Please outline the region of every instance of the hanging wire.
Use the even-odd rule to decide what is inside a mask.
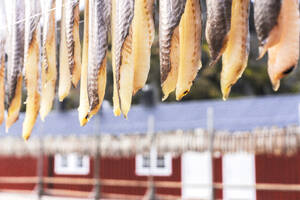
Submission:
[[[32,18],[43,16],[44,13],[53,11],[57,9],[58,8],[56,5],[56,7],[49,9],[48,10],[43,12],[43,11],[29,17],[29,19],[34,19]],[[26,21],[27,19],[25,18],[17,21],[15,22],[17,23],[9,24],[8,24],[2,27],[2,29],[0,26],[0,30],[3,29],[9,28],[9,26],[13,26]],[[68,4],[66,3],[65,3],[61,5],[61,9],[62,9]],[[84,21],[85,20],[80,20],[79,23],[83,23]],[[70,4],[72,3],[71,1]],[[60,29],[59,27],[58,30]]]

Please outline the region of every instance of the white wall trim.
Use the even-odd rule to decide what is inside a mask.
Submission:
[[[136,175],[141,176],[147,176],[151,175],[156,176],[168,176],[172,175],[172,157],[170,153],[165,153],[167,154],[162,155],[164,159],[164,167],[158,167],[158,165],[157,152],[155,148],[152,148],[150,152],[150,163],[149,161],[150,166],[148,167],[144,166],[144,155],[141,154],[137,155],[136,154],[135,169]]]
[[[81,156],[75,153],[70,154],[65,155],[57,154],[55,155],[54,164],[54,171],[56,174],[63,175],[85,175],[89,174],[90,170],[90,158],[87,156]],[[77,163],[80,162],[82,163]]]

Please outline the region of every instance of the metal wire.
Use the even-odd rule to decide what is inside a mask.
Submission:
[[[56,7],[49,9],[48,10],[43,12],[43,11],[34,15],[30,16],[29,19],[32,19],[36,17],[43,16],[46,12],[50,12],[56,10],[58,8],[60,8],[56,6]],[[22,19],[18,21],[15,22],[17,23],[9,24],[8,24],[2,27],[2,29],[0,26],[0,30],[3,29],[10,28],[8,27],[13,26],[26,21],[27,19],[28,18],[23,18],[25,19]],[[61,9],[62,9],[68,4],[66,3],[65,3],[61,5]],[[85,20],[82,20],[78,23],[81,23]],[[70,3],[72,3],[71,1]]]

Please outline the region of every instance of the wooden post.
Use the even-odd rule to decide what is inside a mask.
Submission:
[[[100,172],[100,155],[99,144],[100,140],[99,138],[101,137],[97,137],[97,149],[94,159],[94,177],[96,181],[94,187],[94,200],[97,200],[101,198],[101,189]]]
[[[99,200],[101,197],[101,186],[100,169],[100,161],[101,155],[100,144],[101,140],[100,131],[100,117],[98,113],[96,116],[95,114],[95,120],[97,121],[95,127],[95,137],[97,141],[96,146],[96,151],[94,157],[94,178],[96,181],[94,185],[94,190],[93,188],[94,194],[94,200]]]
[[[39,141],[40,145],[40,153],[38,157],[37,168],[37,172],[38,180],[36,189],[37,193],[37,196],[39,200],[43,199],[42,198],[43,192],[44,194],[43,187],[43,167],[44,163],[43,165],[44,160],[43,155],[44,157],[43,140],[41,135],[40,137],[40,143]]]
[[[300,101],[298,104],[298,126],[300,126]]]
[[[150,138],[151,138],[151,142],[149,154],[150,160],[150,175],[148,176],[149,188],[149,200],[156,200],[156,198],[155,191],[156,191],[154,182],[154,178],[152,174],[152,167],[153,163],[151,161],[153,160],[151,159],[152,149],[156,148],[154,143],[155,137],[154,125],[155,121],[154,117],[151,113],[148,117],[147,128],[147,132]]]
[[[214,178],[214,164],[213,160],[214,156],[213,157],[214,149],[214,145],[213,147],[214,139],[214,116],[213,109],[212,107],[208,107],[207,110],[207,130],[210,138],[210,142],[209,149],[211,160],[211,181],[212,185],[211,197],[212,200],[215,200],[215,195]]]

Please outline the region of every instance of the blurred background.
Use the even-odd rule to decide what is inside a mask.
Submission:
[[[158,38],[157,34],[152,48],[151,67],[146,87],[133,98],[133,105],[127,119],[112,116],[112,97],[113,89],[110,50],[108,57],[106,94],[101,110],[84,128],[79,126],[77,109],[79,104],[79,88],[73,88],[70,95],[61,104],[56,100],[54,109],[45,122],[37,121],[32,136],[28,142],[24,142],[21,137],[22,124],[24,113],[20,115],[18,122],[10,129],[8,134],[4,133],[4,126],[0,126],[0,199],[10,200],[29,199],[139,199],[147,200],[166,199],[201,200],[300,200],[300,128],[300,76],[299,67],[290,75],[281,81],[281,86],[278,92],[273,92],[267,73],[267,56],[258,61],[258,45],[254,24],[252,2],[250,9],[250,20],[251,48],[247,68],[240,80],[233,86],[229,100],[225,102],[221,100],[220,81],[221,62],[214,67],[208,67],[209,58],[208,47],[204,36],[206,13],[205,1],[201,1],[203,13],[202,67],[188,95],[177,103],[173,93],[165,102],[161,102]],[[61,1],[57,0],[57,27],[60,28],[60,9]],[[80,1],[81,15],[80,33],[83,34],[83,1]],[[158,32],[158,9],[155,12],[156,26]],[[27,96],[24,90],[24,101]],[[57,30],[58,42],[60,36]],[[25,111],[25,105],[21,110]]]

